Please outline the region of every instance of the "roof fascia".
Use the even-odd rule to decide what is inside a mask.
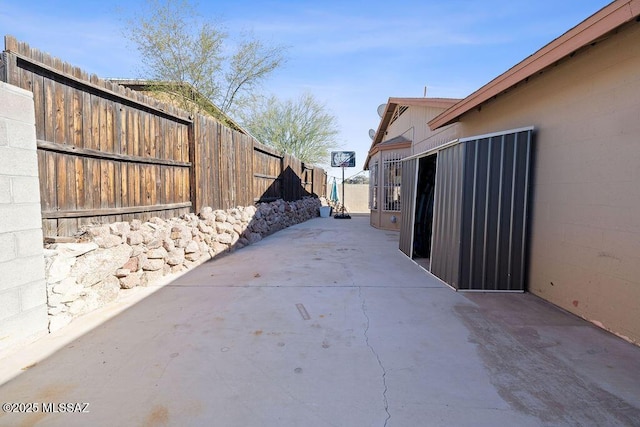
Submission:
[[[637,17],[640,13],[640,0],[619,0],[610,4],[565,33],[488,83],[444,112],[428,122],[429,127],[433,130],[457,121],[462,115],[497,95],[505,91],[529,77],[546,68],[580,48],[592,43],[602,36]]]

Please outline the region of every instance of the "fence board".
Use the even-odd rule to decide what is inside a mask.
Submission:
[[[147,219],[152,216],[169,217],[193,211],[198,212],[205,206],[221,209],[279,198],[292,200],[317,191],[318,182],[323,180],[326,191],[326,174],[322,169],[305,167],[295,158],[281,154],[261,144],[250,136],[229,128],[209,116],[197,115],[191,120],[184,111],[100,78],[6,36],[1,75],[10,84],[32,91],[34,98],[43,229],[46,237],[73,235],[82,225],[120,220]]]

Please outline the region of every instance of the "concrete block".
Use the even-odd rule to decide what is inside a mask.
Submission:
[[[11,147],[30,150],[36,150],[36,132],[34,123],[24,123],[13,121],[5,120],[6,128],[6,137],[8,142],[7,146]]]
[[[0,263],[0,291],[7,289],[17,287],[29,283],[38,281],[44,279],[44,257],[41,255],[29,257],[18,258],[11,261]]]
[[[4,233],[0,235],[0,263],[12,260],[17,256],[17,246],[15,241],[15,237],[13,233]]]
[[[40,203],[40,195],[39,178],[36,176],[23,176],[19,177],[11,177],[11,187],[12,203]]]
[[[34,204],[6,205],[7,204],[0,205],[0,233],[12,232],[16,231],[36,229],[42,227],[41,219],[40,204],[32,203]]]
[[[20,288],[13,288],[0,292],[0,321],[16,315],[21,312],[20,292]]]
[[[7,129],[7,121],[1,118],[0,119],[0,146],[8,146],[9,144]]]
[[[44,280],[41,280],[24,285],[20,288],[21,308],[22,311],[28,311],[28,310],[39,306],[46,305],[47,301],[46,284]]]
[[[43,236],[41,228],[20,231],[14,233],[14,237],[16,248],[17,256],[25,257],[43,254]]]
[[[35,121],[33,94],[28,91],[0,81],[0,94],[2,94],[2,101],[0,104],[0,117],[4,117],[25,123],[34,123]]]
[[[0,146],[0,168],[0,175],[23,176],[28,176],[37,177],[38,175],[37,155],[36,150],[29,150],[7,146]],[[3,161],[6,159],[10,159],[10,161]]]
[[[12,199],[11,194],[11,181],[10,177],[6,176],[0,175],[0,204],[6,204],[11,203]]]
[[[26,312],[22,312],[17,315],[0,322],[0,348],[0,352],[13,346],[18,343],[25,343],[36,338],[47,334],[48,330],[48,319],[46,306],[38,306]]]

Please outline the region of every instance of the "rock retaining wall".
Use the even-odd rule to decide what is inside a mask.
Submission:
[[[75,243],[56,243],[45,247],[47,298],[50,332],[56,330],[67,324],[74,318],[115,300],[122,290],[152,284],[165,275],[185,271],[209,259],[259,241],[265,236],[287,227],[318,216],[320,202],[318,198],[309,197],[295,202],[278,201],[222,211],[204,208],[200,214],[188,214],[168,220],[153,218],[146,222],[138,220],[87,227]]]

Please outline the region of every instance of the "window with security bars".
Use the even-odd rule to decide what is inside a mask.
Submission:
[[[388,211],[400,211],[400,200],[401,182],[402,156],[398,153],[392,153],[383,154],[383,174],[384,182],[383,193],[384,201],[383,210]]]
[[[369,188],[370,192],[369,203],[369,208],[373,210],[378,210],[378,197],[377,199],[378,191],[378,183],[379,179],[378,170],[378,163],[377,161],[372,164],[370,168],[370,179]]]

